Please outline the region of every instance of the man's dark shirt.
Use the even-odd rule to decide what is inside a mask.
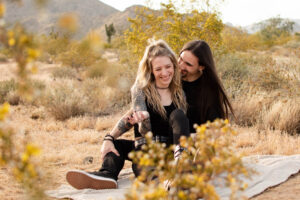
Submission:
[[[210,84],[205,84],[205,79],[201,76],[196,80],[191,82],[183,81],[182,82],[182,86],[185,93],[188,105],[187,114],[187,116],[189,120],[190,132],[195,132],[195,130],[193,126],[194,124],[198,124],[199,125],[205,123],[209,120],[209,121],[213,121],[217,118],[221,118],[220,105],[220,103],[218,103],[218,95],[213,88],[213,87],[205,89],[205,95],[201,95],[201,90],[203,90],[204,89],[200,86],[203,85],[212,85]],[[208,107],[205,108],[204,103],[204,102],[208,102]]]

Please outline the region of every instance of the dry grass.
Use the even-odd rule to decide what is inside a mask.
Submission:
[[[40,64],[39,74],[34,75],[35,79],[41,81],[45,86],[43,93],[38,94],[35,103],[22,103],[12,107],[8,122],[17,130],[16,141],[21,148],[23,139],[27,139],[39,145],[42,149],[42,154],[37,160],[43,180],[39,184],[44,185],[46,189],[53,189],[62,184],[66,184],[65,177],[66,172],[71,169],[80,169],[88,171],[98,170],[101,166],[100,155],[100,150],[103,137],[110,130],[128,108],[129,96],[129,88],[132,82],[131,74],[127,74],[126,68],[119,67],[119,71],[112,67],[103,74],[101,70],[100,77],[91,79],[87,73],[78,72],[75,77],[84,77],[80,81],[74,78],[72,73],[60,71],[60,75],[53,77],[53,72],[61,66],[50,64]],[[237,115],[236,128],[239,133],[234,139],[233,145],[237,151],[246,155],[279,154],[283,155],[300,154],[300,136],[294,133],[299,130],[300,109],[299,98],[295,88],[291,88],[292,93],[285,86],[298,85],[300,77],[299,58],[295,57],[277,56],[272,60],[259,58],[271,52],[257,52],[258,56],[252,59],[235,57],[234,63],[230,63],[230,58],[223,58],[224,63],[231,64],[222,71],[225,85],[233,99],[233,104]],[[1,168],[0,173],[0,180],[9,183],[0,185],[0,199],[25,199],[24,190],[10,178],[8,168]],[[289,184],[280,189],[274,188],[253,199],[272,199],[271,196],[280,197],[280,192],[289,191],[290,198],[287,196],[283,199],[292,199],[296,196],[300,178],[293,178],[294,186]],[[258,79],[256,75],[263,68],[264,62],[269,62],[274,64],[272,73],[280,72],[280,78],[266,89],[262,78]],[[13,73],[15,64],[11,62],[7,64],[0,64],[0,81],[9,80],[14,77]],[[93,162],[88,164],[83,161],[88,156],[93,156]],[[132,131],[121,137],[123,138],[132,139],[133,135]],[[254,79],[261,81],[258,85],[247,81]],[[240,78],[230,79],[232,72]],[[13,93],[6,93],[6,97],[13,98]],[[275,71],[276,67],[282,67],[280,71]],[[275,85],[277,89],[268,90]],[[281,79],[288,81],[280,84]],[[125,167],[130,167],[130,163],[126,163]],[[39,81],[34,84],[42,86]],[[248,55],[252,58],[253,52]],[[284,72],[289,75],[285,77]],[[64,76],[64,72],[69,75]],[[66,119],[61,121],[56,119]],[[239,64],[243,65],[236,68]]]
[[[107,116],[96,117],[92,116],[74,117],[62,122],[48,116],[35,120],[31,118],[33,112],[43,112],[34,106],[17,105],[12,107],[11,117],[9,119],[11,124],[17,124],[16,129],[21,130],[17,133],[16,138],[20,143],[24,137],[38,144],[42,149],[42,154],[38,159],[40,172],[47,182],[40,182],[48,189],[53,189],[57,187],[61,184],[66,184],[65,177],[66,172],[71,169],[80,169],[90,171],[98,170],[101,166],[100,155],[100,150],[103,137],[107,132],[112,129],[115,124],[126,110],[126,109],[119,113]],[[234,138],[234,146],[237,150],[245,155],[270,154],[277,154],[288,155],[300,153],[300,137],[296,135],[295,136],[277,131],[270,130],[264,131],[259,131],[257,127],[248,128],[242,127],[235,127],[240,134]],[[25,193],[18,184],[13,184],[9,187],[3,186],[0,189],[0,199],[23,199]],[[7,173],[7,169],[1,169],[0,174],[1,181],[10,179]],[[88,156],[93,156],[93,163],[90,164],[84,163],[84,159]],[[123,135],[122,138],[132,139],[132,132]],[[125,167],[131,167],[128,162]],[[12,190],[19,191],[11,194]]]

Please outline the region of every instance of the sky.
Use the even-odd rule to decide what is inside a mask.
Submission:
[[[224,2],[220,4],[219,9],[221,18],[224,23],[230,22],[235,26],[246,26],[251,24],[256,23],[269,18],[279,16],[283,18],[296,19],[300,19],[300,0],[224,0]],[[145,5],[144,0],[99,0],[121,11],[125,10],[128,7],[139,4],[140,5]],[[161,0],[153,0],[158,6]]]

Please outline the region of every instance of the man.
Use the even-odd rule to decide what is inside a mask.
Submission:
[[[221,82],[217,74],[211,50],[208,44],[205,41],[199,40],[189,42],[185,45],[180,52],[178,61],[182,77],[182,86],[185,93],[188,105],[187,116],[189,120],[190,133],[194,133],[195,129],[193,128],[194,124],[202,124],[209,120],[212,121],[218,118],[227,118],[229,109],[233,114],[233,110],[224,90]],[[128,111],[119,121],[110,134],[105,136],[101,149],[101,158],[103,162],[101,169],[97,172],[89,173],[81,171],[71,171],[67,173],[67,181],[74,187],[78,189],[88,188],[99,189],[117,188],[117,177],[110,176],[110,174],[117,174],[120,172],[108,167],[114,165],[124,165],[124,159],[128,159],[128,153],[125,148],[123,148],[118,145],[119,151],[115,147],[115,143],[118,142],[117,138],[127,131],[132,128],[132,124],[141,123],[149,117],[146,113]],[[145,106],[145,101],[137,101],[142,105],[134,105],[137,106]]]

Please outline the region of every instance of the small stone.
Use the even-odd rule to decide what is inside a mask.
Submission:
[[[88,156],[84,158],[83,163],[84,164],[92,164],[93,162],[93,157],[92,156]]]

